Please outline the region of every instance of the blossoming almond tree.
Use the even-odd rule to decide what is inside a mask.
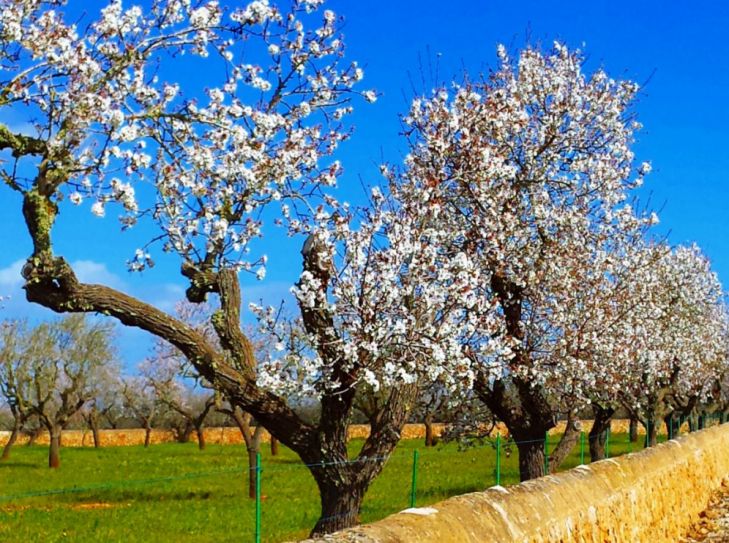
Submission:
[[[34,248],[23,269],[27,299],[60,312],[100,312],[157,336],[180,349],[203,378],[308,463],[321,492],[322,516],[313,531],[327,532],[355,523],[365,490],[396,443],[413,388],[406,385],[415,373],[426,370],[423,360],[434,360],[437,374],[462,361],[440,345],[451,332],[450,313],[443,310],[443,296],[417,287],[431,259],[442,257],[415,236],[412,217],[373,219],[360,235],[350,235],[346,208],[328,200],[322,189],[334,183],[342,167],[335,161],[323,163],[349,135],[341,120],[351,111],[350,100],[363,71],[354,64],[344,64],[338,18],[330,10],[319,10],[322,0],[293,0],[284,11],[262,0],[231,9],[215,1],[193,4],[186,0],[155,0],[148,11],[111,1],[92,24],[71,24],[59,1],[0,0],[0,49],[4,78],[0,83],[0,112],[10,107],[18,118],[24,115],[36,127],[30,135],[0,124],[0,147],[14,159],[1,171],[5,184],[23,196],[23,213]],[[220,349],[190,324],[115,289],[79,281],[70,264],[54,251],[53,232],[61,206],[88,203],[98,217],[119,209],[125,229],[141,221],[155,224],[162,249],[180,256],[182,273],[189,281],[187,300],[200,304],[209,293],[219,296],[220,308],[211,318]],[[317,395],[322,406],[320,420],[311,424],[297,415],[274,375],[259,370],[250,340],[241,329],[241,290],[238,273],[249,271],[263,279],[265,255],[254,256],[255,240],[262,236],[262,217],[272,215],[291,233],[311,234],[304,251],[304,271],[297,290],[309,352],[295,359],[300,384]],[[398,383],[353,466],[346,451],[346,427],[354,385],[360,381]],[[154,244],[140,248],[128,264],[133,271],[151,266]],[[205,69],[205,88],[174,80],[179,72]],[[359,92],[367,102],[377,99],[374,91]],[[338,215],[326,213],[326,207],[340,208]]]
[[[311,470],[321,490],[323,511],[331,512],[333,522],[340,516],[356,517],[364,494],[398,441],[422,380],[443,380],[453,387],[471,384],[467,361],[460,350],[461,336],[468,327],[462,307],[441,286],[441,282],[457,283],[468,291],[472,275],[462,259],[453,259],[439,250],[441,232],[424,229],[420,214],[409,214],[374,189],[372,206],[357,220],[358,228],[352,229],[346,206],[340,206],[331,219],[323,219],[303,245],[304,270],[294,291],[300,310],[300,321],[294,325],[279,318],[274,308],[254,307],[264,331],[278,338],[276,347],[263,362],[259,372],[267,387],[299,402],[306,397],[317,399],[321,408],[318,422],[321,451],[335,463],[325,470],[315,467]],[[370,416],[371,430],[356,458],[350,461],[347,451],[347,425],[355,405],[357,390],[364,387],[383,392]]]
[[[721,286],[708,261],[696,246],[678,247],[672,250],[659,245],[645,248],[659,255],[653,265],[634,275],[631,282],[632,297],[643,302],[622,323],[623,348],[629,353],[620,392],[621,402],[633,415],[647,424],[649,445],[655,444],[659,424],[675,410],[690,412],[697,404],[709,400],[712,387],[727,370],[727,315]]]
[[[476,390],[492,412],[507,425],[519,448],[521,478],[527,479],[544,474],[544,433],[555,425],[555,410],[542,377],[548,367],[568,377],[575,358],[553,356],[566,330],[574,323],[566,311],[580,301],[575,296],[589,276],[585,271],[610,240],[627,225],[651,220],[636,218],[625,202],[629,190],[639,184],[650,168],[647,164],[634,169],[631,145],[637,125],[627,109],[637,90],[635,83],[611,80],[601,69],[589,75],[582,72],[583,56],[557,43],[549,53],[529,47],[512,60],[503,47],[499,48],[500,67],[487,79],[435,91],[431,97],[415,99],[406,120],[412,145],[404,173],[405,195],[415,206],[434,213],[456,247],[476,263],[483,291],[500,317],[498,326],[490,325],[475,331],[478,344],[499,338],[508,347],[497,356],[481,356],[472,348],[474,340],[463,345],[476,373]]]

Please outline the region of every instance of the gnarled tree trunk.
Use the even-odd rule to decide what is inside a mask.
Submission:
[[[314,475],[320,492],[321,514],[311,534],[319,534],[330,533],[341,530],[359,523],[359,517],[363,499],[370,482],[366,478],[355,482],[351,482],[351,477],[344,474],[326,474],[322,472],[320,476]]]
[[[593,425],[588,435],[591,461],[598,461],[606,458],[605,444],[607,442],[611,419],[615,412],[614,408],[605,408],[593,403],[593,414],[594,412]]]
[[[576,419],[574,414],[570,413],[566,422],[565,432],[562,436],[559,442],[553,451],[549,453],[548,462],[548,472],[551,474],[556,473],[560,466],[569,455],[579,440],[582,428],[582,423]]]
[[[506,383],[502,380],[490,383],[482,376],[478,376],[474,390],[489,409],[500,421],[504,423],[513,437],[519,453],[519,465],[521,481],[542,477],[545,473],[545,441],[547,432],[556,425],[556,418],[542,390],[516,378],[511,384],[511,389],[507,389]]]
[[[541,432],[541,440],[537,434],[527,435],[521,434],[516,443],[519,455],[519,469],[521,481],[524,481],[544,476],[545,474],[545,450],[544,445],[545,441],[544,434]]]

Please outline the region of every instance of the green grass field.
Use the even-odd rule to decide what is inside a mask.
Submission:
[[[0,463],[0,541],[71,541],[75,542],[138,541],[254,541],[254,501],[247,498],[245,449],[240,446],[209,445],[206,451],[199,451],[195,444],[163,444],[150,447],[68,448],[62,449],[62,467],[55,472],[46,467],[46,447],[17,447],[8,461]],[[420,440],[401,443],[366,496],[361,518],[363,522],[371,522],[408,507],[411,483],[413,449],[419,449],[417,505],[424,506],[458,494],[482,490],[495,484],[495,449],[489,445],[460,452],[454,444],[425,449]],[[276,542],[304,538],[316,521],[319,507],[316,485],[306,469],[292,452],[282,447],[280,456],[270,458],[267,447],[262,456],[262,541]],[[519,482],[515,447],[510,455],[502,451],[502,486]],[[626,434],[613,434],[610,441],[611,456],[637,449],[639,444],[629,444]],[[580,463],[579,445],[561,468],[568,469]],[[62,489],[75,491],[42,495],[29,495]],[[559,436],[550,437],[550,451]],[[352,450],[362,443],[352,442]]]

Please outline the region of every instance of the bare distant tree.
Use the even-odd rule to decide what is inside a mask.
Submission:
[[[23,406],[27,413],[35,415],[50,434],[49,465],[53,469],[60,466],[60,448],[62,431],[85,404],[93,399],[96,391],[95,384],[100,368],[112,366],[113,354],[111,345],[112,329],[109,323],[89,321],[81,314],[66,317],[58,321],[42,323],[35,327],[18,326],[16,336],[17,341],[12,344],[5,343],[4,359],[14,361],[9,364],[15,367],[16,380],[11,388],[4,388],[12,393],[10,403]]]
[[[27,379],[26,366],[21,356],[18,356],[18,342],[21,336],[26,330],[28,324],[18,321],[5,321],[0,327],[0,393],[9,410],[13,420],[11,434],[3,449],[1,460],[9,458],[11,448],[31,417],[30,407],[24,393],[24,388],[18,385]]]
[[[123,407],[125,415],[137,422],[145,429],[145,437],[144,446],[149,447],[151,436],[151,431],[155,420],[159,414],[158,401],[154,390],[142,377],[135,376],[122,378],[122,397]]]
[[[92,431],[94,446],[96,448],[101,447],[100,432],[101,426],[105,424],[115,429],[123,412],[123,399],[121,395],[121,385],[118,365],[110,365],[99,369],[93,386],[94,392],[93,398],[82,407],[80,414],[87,426]]]

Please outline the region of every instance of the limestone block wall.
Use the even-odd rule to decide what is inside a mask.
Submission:
[[[406,510],[375,523],[310,541],[374,543],[414,542],[423,543],[507,542],[534,543],[556,542],[675,543],[698,518],[699,513],[706,508],[711,494],[720,487],[722,480],[729,475],[729,423],[686,435],[644,451],[579,467],[572,470],[507,488],[498,487],[449,499],[429,507]]]

